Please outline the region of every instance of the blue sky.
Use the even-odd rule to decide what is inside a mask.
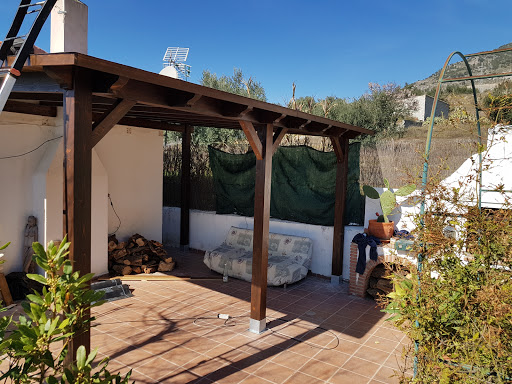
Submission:
[[[203,70],[207,69],[219,75],[232,74],[235,67],[262,84],[271,103],[286,103],[291,96],[293,82],[297,84],[296,96],[311,95],[320,98],[332,95],[347,98],[358,97],[366,91],[369,82],[405,84],[424,78],[442,66],[449,53],[455,50],[468,53],[492,49],[512,41],[510,18],[512,7],[510,0],[485,1],[481,0],[383,1],[341,1],[219,0],[215,1],[113,0],[83,0],[89,7],[89,55],[156,72],[161,70],[164,51],[169,46],[190,47],[188,63],[192,66],[191,82],[199,82]],[[20,0],[0,0],[0,40],[6,34]],[[49,51],[49,20],[35,44]]]

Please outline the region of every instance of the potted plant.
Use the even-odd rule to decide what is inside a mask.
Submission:
[[[390,189],[389,183],[387,179],[384,179],[384,184],[387,189],[380,195],[374,188],[368,185],[363,185],[363,191],[364,195],[372,199],[379,199],[381,207],[382,213],[376,220],[369,220],[368,230],[369,234],[384,240],[388,240],[392,237],[394,230],[394,222],[389,220],[388,216],[391,215],[397,206],[396,196],[406,196],[412,193],[416,188],[415,184],[411,184],[404,186],[393,192]]]

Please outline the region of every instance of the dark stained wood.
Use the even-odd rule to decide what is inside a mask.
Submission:
[[[110,111],[105,112],[101,119],[96,121],[95,122],[92,128],[92,141],[91,145],[93,147],[123,118],[126,114],[136,103],[135,101],[122,99],[115,104]]]
[[[72,89],[73,85],[73,66],[64,66],[58,67],[54,66],[52,67],[43,67],[44,72],[59,85],[62,89]]]
[[[31,100],[38,100],[53,101],[58,102],[59,100],[62,106],[63,96],[61,92],[22,92],[12,91],[9,97],[10,99]]]
[[[238,121],[242,119],[256,124],[271,123],[277,127],[291,128],[289,133],[302,131],[307,134],[307,127],[313,123],[319,123],[333,126],[331,130],[315,133],[324,136],[338,136],[342,135],[352,138],[360,134],[373,134],[372,131],[335,121],[319,116],[315,116],[299,111],[202,86],[119,64],[77,53],[61,53],[59,54],[33,55],[30,59],[30,66],[25,66],[24,71],[31,72],[42,71],[44,67],[77,66],[93,70],[97,78],[107,75],[112,75],[129,79],[128,87],[134,92],[133,96],[138,102],[165,107],[173,108],[185,113],[190,112],[222,119],[223,125],[225,119]],[[129,98],[128,95],[117,94],[118,98]],[[351,131],[345,135],[344,130]],[[204,104],[203,97],[207,100]]]
[[[273,137],[272,153],[275,154],[281,142],[288,130],[284,128],[278,128]]]
[[[248,140],[255,155],[257,160],[263,160],[262,144],[254,127],[251,122],[241,120],[239,123]]]
[[[258,320],[264,319],[266,315],[267,279],[268,257],[269,233],[270,206],[271,188],[272,155],[273,133],[273,126],[269,124],[262,129],[262,133],[263,159],[256,159],[256,171],[254,209],[253,255],[252,268],[251,297],[251,319]]]
[[[53,106],[47,106],[25,102],[13,100],[8,100],[4,108],[4,111],[9,112],[25,114],[53,117],[57,117],[57,108]]]
[[[189,246],[190,215],[190,194],[191,190],[190,183],[191,147],[191,136],[192,130],[190,126],[185,126],[182,136],[182,163],[181,186],[181,198],[180,221],[180,246]]]
[[[343,221],[345,206],[347,185],[348,169],[348,148],[349,140],[345,138],[330,138],[337,158],[336,179],[335,206],[335,215],[334,220],[333,243],[332,266],[332,276],[341,276],[343,271],[343,255],[344,233],[344,219]]]
[[[64,92],[64,154],[65,214],[65,222],[64,231],[71,243],[69,257],[73,264],[73,269],[83,275],[91,272],[91,186],[92,164],[91,137],[92,115],[92,94],[90,88],[90,72],[81,68],[75,68],[73,89]],[[90,333],[87,329],[85,333],[75,336],[71,343],[70,350],[74,359],[76,349],[83,344],[89,352],[90,348]],[[84,318],[89,318],[91,312],[85,311]]]
[[[123,125],[128,126],[145,128],[172,131],[183,132],[183,126],[173,123],[154,120],[149,120],[141,118],[124,117],[119,120],[118,125]],[[104,113],[93,113],[93,118],[95,122],[101,119]]]
[[[0,296],[2,300],[3,304],[3,305],[8,306],[14,303],[7,282],[3,273],[0,273]]]

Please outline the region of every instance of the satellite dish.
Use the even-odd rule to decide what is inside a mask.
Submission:
[[[164,55],[163,59],[163,63],[164,69],[160,73],[160,74],[183,80],[187,80],[190,75],[191,70],[191,66],[184,63],[187,59],[189,51],[189,48],[173,47],[168,47]]]
[[[167,66],[162,69],[159,74],[162,75],[177,79],[179,78],[178,73],[178,72],[174,66]]]

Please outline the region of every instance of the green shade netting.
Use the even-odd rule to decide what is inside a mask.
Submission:
[[[334,220],[336,166],[336,156],[334,152],[322,152],[306,146],[297,147],[280,147],[273,156],[272,163],[271,206],[270,215],[274,218],[317,225],[333,226]],[[231,154],[209,147],[210,164],[213,175],[216,198],[216,211],[220,214],[229,214],[233,213],[245,216],[254,216],[255,157],[252,152],[244,154]],[[364,200],[359,191],[359,143],[349,145],[349,169],[345,223],[362,224],[364,215]]]

